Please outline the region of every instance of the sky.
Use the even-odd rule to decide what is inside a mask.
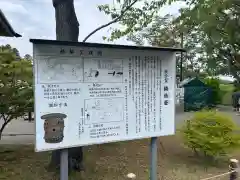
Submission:
[[[30,38],[37,39],[55,39],[55,19],[54,8],[52,5],[52,0],[0,0],[0,7],[15,31],[23,36],[22,38],[12,38],[0,37],[0,45],[9,44],[19,50],[22,57],[26,54],[32,54],[32,45],[29,41]],[[79,42],[93,30],[101,25],[106,23],[110,21],[111,19],[103,13],[97,9],[97,5],[102,4],[112,4],[114,0],[74,0],[75,4],[75,9],[80,26]],[[109,28],[105,28],[92,36],[87,42],[109,43],[103,41],[102,36],[110,36]],[[179,2],[172,5],[162,8],[161,13],[162,15],[169,14],[178,14],[178,9],[184,6],[184,4]],[[134,44],[126,40],[126,38],[123,38],[112,43],[117,44]],[[116,24],[110,27],[116,27],[119,25]]]
[[[236,79],[234,77],[230,76],[219,75],[218,78],[224,80],[232,82]]]

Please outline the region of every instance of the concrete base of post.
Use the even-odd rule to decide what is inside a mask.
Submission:
[[[230,159],[229,166],[229,171],[231,171],[230,176],[230,180],[234,180],[238,179],[238,175],[239,161],[236,159]]]

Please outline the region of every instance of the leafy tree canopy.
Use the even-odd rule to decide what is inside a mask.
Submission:
[[[221,0],[217,1],[205,0],[179,0],[186,4],[186,7],[180,9],[180,14],[177,18],[169,15],[162,17],[158,15],[163,5],[170,4],[178,0],[151,0],[153,1],[139,0],[136,1],[132,0],[117,0],[113,6],[107,5],[103,5],[99,6],[99,10],[112,17],[112,19],[121,16],[121,13],[125,7],[132,3],[136,3],[119,19],[120,28],[111,29],[111,36],[103,38],[110,41],[127,35],[129,39],[141,45],[145,43],[157,46],[178,46],[179,48],[181,42],[180,35],[182,32],[183,40],[183,46],[188,52],[184,58],[186,63],[185,68],[193,67],[193,72],[199,71],[199,69],[205,69],[205,72],[211,75],[216,75],[220,74],[227,75],[233,75],[240,83],[240,51],[240,30],[240,4],[238,0]]]
[[[31,62],[25,59],[20,57],[18,51],[9,45],[5,46],[0,46],[0,113],[1,121],[3,121],[2,126],[0,129],[0,138],[2,133],[2,132],[7,124],[12,120],[21,116],[24,115],[25,112],[32,111],[33,106],[32,71],[32,66]]]

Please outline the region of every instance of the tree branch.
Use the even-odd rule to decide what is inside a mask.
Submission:
[[[120,15],[108,23],[101,26],[92,31],[92,32],[83,39],[83,42],[86,42],[88,39],[89,38],[98,31],[106,27],[108,27],[108,26],[117,22],[120,21],[124,14],[139,0],[134,0],[132,3],[123,10],[121,11]]]
[[[2,118],[5,122],[5,117],[3,113],[2,113],[0,117],[1,120]]]
[[[8,114],[6,117],[4,113],[1,113],[0,119],[1,117],[4,121],[5,122],[8,120],[9,116]]]

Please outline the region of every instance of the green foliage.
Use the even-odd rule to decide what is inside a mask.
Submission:
[[[240,28],[239,19],[240,21],[240,10],[239,1],[235,0],[220,0],[216,2],[207,0],[188,0],[188,7],[181,9],[181,14],[178,19],[184,27],[191,29],[195,28],[198,32],[203,33],[204,37],[201,42],[201,45],[203,49],[203,53],[202,55],[207,63],[209,72],[213,75],[220,74],[230,74],[240,81],[240,74],[238,70],[237,63],[237,59],[239,58],[240,48],[240,31],[237,30]]]
[[[220,104],[222,100],[221,94],[222,95],[220,88],[220,82],[218,78],[205,78],[204,81],[204,83],[210,87],[212,91],[211,100],[211,101],[213,104],[214,105]]]
[[[233,91],[234,92],[240,92],[240,87],[235,87]]]
[[[104,37],[104,39],[111,41],[115,40],[127,35],[140,31],[145,28],[151,23],[153,18],[158,14],[160,8],[167,3],[171,3],[174,1],[172,0],[116,0],[112,6],[108,4],[100,5],[98,7],[99,11],[103,12],[107,15],[108,15],[113,19],[114,19],[122,15],[122,11],[123,12],[125,12],[124,15],[118,21],[121,26],[121,28],[112,28],[111,31],[111,36],[108,38]],[[128,7],[132,4],[134,4],[134,6]],[[128,11],[124,11],[128,8]]]
[[[201,154],[207,157],[211,157],[215,159],[222,157],[226,155],[235,149],[240,147],[240,136],[238,133],[239,127],[234,123],[232,119],[223,113],[218,112],[214,111],[205,111],[207,110],[195,113],[193,117],[185,122],[184,126],[180,129],[184,142],[187,147],[192,149],[196,154],[201,155]]]
[[[136,2],[119,20],[120,28],[111,28],[111,37],[104,37],[104,39],[111,41],[126,36],[131,40],[139,44],[149,43],[153,45],[161,46],[165,45],[170,46],[180,46],[180,34],[183,34],[183,47],[187,49],[187,54],[184,55],[184,71],[188,74],[197,74],[200,72],[204,71],[211,75],[216,75],[220,74],[227,75],[232,74],[240,83],[239,61],[240,63],[240,22],[240,8],[238,0],[221,0],[217,1],[201,0],[182,0],[185,2],[186,6],[180,9],[180,15],[177,17],[172,17],[165,21],[163,17],[159,16],[161,9],[164,5],[169,5],[178,0],[116,0],[113,6],[107,5],[109,4],[99,6],[99,10],[110,16],[113,19],[122,15],[122,13],[131,3]]]
[[[33,95],[32,72],[32,66],[31,61],[23,59],[17,54],[13,50],[8,44],[7,46],[1,46],[0,49],[0,110],[1,120],[3,120],[2,127],[0,130],[0,136],[1,138],[1,133],[6,125],[13,119],[23,116],[25,112],[32,111],[33,105]]]
[[[235,80],[233,84],[234,86],[234,90],[232,91],[236,92],[240,91],[240,83],[239,82]]]

